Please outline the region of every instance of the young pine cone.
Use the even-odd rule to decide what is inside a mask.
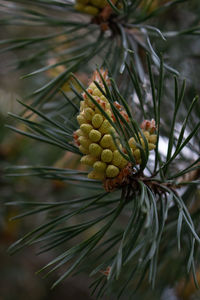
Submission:
[[[116,131],[91,99],[83,92],[83,100],[80,104],[80,112],[77,117],[80,128],[74,132],[74,137],[75,143],[79,146],[79,150],[83,153],[83,157],[81,159],[81,163],[91,166],[94,169],[88,174],[88,178],[99,180],[114,179],[119,176],[121,178],[124,173],[127,177],[130,169],[131,171],[129,162],[119,152],[112,138],[111,132],[117,136],[117,132]],[[95,71],[92,80],[87,89],[87,91],[93,98],[103,109],[111,119],[115,122],[115,119],[109,102],[107,99],[97,87],[94,82],[95,80],[100,85],[103,92],[105,89],[98,71]],[[156,139],[157,137],[155,133],[156,129],[154,120],[150,121],[146,120],[141,125],[141,127],[143,134],[146,138],[149,150],[155,149]],[[141,164],[141,157],[140,150],[134,138],[133,137],[129,139],[129,144],[132,150],[132,152],[137,164]],[[115,102],[114,104],[126,121],[129,122],[129,119],[123,107],[119,103]],[[106,71],[101,70],[101,74],[105,81],[109,84],[109,80]],[[145,143],[142,136],[139,134],[141,145],[145,150]],[[117,147],[122,150],[123,148],[119,142]]]
[[[93,170],[88,174],[88,178],[92,179],[103,180],[107,178],[115,178],[120,172],[128,163],[128,161],[124,159],[117,149],[111,135],[111,131],[116,134],[116,132],[107,119],[103,116],[101,112],[87,95],[83,93],[84,100],[80,102],[80,112],[77,118],[80,128],[74,133],[74,137],[79,149],[84,155],[81,159],[82,163],[93,167]],[[91,95],[104,110],[108,116],[112,117],[112,111],[109,103],[107,99],[97,87],[92,80],[87,90]],[[92,79],[98,82],[104,91],[104,88],[100,77],[96,71]],[[107,72],[101,71],[102,77],[108,82]],[[120,143],[118,147],[122,148]]]

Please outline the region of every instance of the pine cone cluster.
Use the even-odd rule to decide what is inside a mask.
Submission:
[[[82,95],[84,100],[80,102],[80,112],[77,117],[80,128],[74,132],[74,138],[76,145],[78,145],[79,149],[84,155],[81,159],[81,163],[91,166],[94,169],[88,174],[88,178],[99,180],[112,179],[123,174],[123,169],[127,167],[128,163],[128,155],[127,160],[120,154],[119,149],[125,153],[125,151],[120,143],[116,146],[111,134],[112,133],[117,136],[117,132],[95,104],[85,92]],[[101,77],[102,76],[109,85],[109,79],[106,71],[101,70],[101,76],[96,70],[95,72],[87,90],[87,91],[115,123],[115,119],[109,102],[107,99],[97,87],[94,81],[98,82],[104,92],[105,90]],[[156,139],[157,137],[155,133],[156,129],[155,122],[154,120],[150,121],[146,120],[142,123],[141,128],[143,135],[139,133],[140,141],[140,147],[146,148],[144,138],[147,141],[149,150],[155,149]],[[129,144],[137,164],[141,164],[141,153],[137,143],[133,137],[129,139]],[[126,121],[130,122],[127,114],[123,107],[116,101],[114,104]]]
[[[157,140],[156,129],[155,122],[152,118],[151,122],[150,120],[144,120],[140,126],[142,131],[143,137],[140,132],[139,135],[140,143],[143,149],[145,149],[145,139],[147,140],[149,152],[150,151],[154,149],[155,149]],[[134,138],[135,137],[131,137],[129,140],[129,146],[131,147],[133,155],[136,161],[136,164],[140,164],[142,163],[141,158],[141,153],[138,146],[136,145],[138,144]]]

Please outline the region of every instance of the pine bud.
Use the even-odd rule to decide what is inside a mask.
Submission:
[[[86,165],[93,166],[93,165],[96,161],[98,159],[91,155],[86,155],[82,157],[80,161],[82,161],[80,162]]]
[[[108,149],[104,149],[101,154],[101,159],[103,162],[107,162],[107,163],[112,161],[113,157],[113,152],[112,151]]]
[[[106,134],[109,133],[112,128],[112,127],[108,120],[106,120],[108,119],[104,120],[99,129],[99,130],[102,134]]]
[[[151,134],[153,135],[150,135],[148,139],[149,143],[156,144],[157,140],[157,135],[155,134]]]
[[[119,168],[113,165],[109,165],[106,170],[106,175],[108,178],[112,178],[116,177],[119,173]]]
[[[83,115],[81,114],[80,114],[77,116],[77,120],[80,126],[81,125],[87,123],[87,121]]]
[[[89,149],[89,153],[94,156],[97,157],[99,157],[100,156],[103,149],[96,143],[92,143],[91,145],[90,143]]]
[[[93,165],[94,170],[99,171],[100,172],[105,171],[105,170],[107,166],[108,165],[104,162],[100,161],[96,161]]]
[[[88,135],[93,128],[90,124],[81,124],[80,128],[84,134]]]
[[[105,134],[101,140],[100,143],[101,147],[106,148],[108,148],[113,145],[113,141],[111,135],[109,134]]]
[[[84,117],[85,117],[87,121],[91,121],[95,113],[93,109],[89,107],[88,107],[84,109]]]
[[[101,138],[101,133],[97,130],[92,129],[89,134],[89,137],[92,142],[98,142]]]
[[[115,150],[113,153],[113,157],[112,164],[119,167],[122,162],[122,157],[118,150]]]
[[[88,149],[91,143],[90,139],[88,139],[88,138],[84,136],[80,136],[78,139],[79,143],[85,148]]]
[[[95,114],[92,119],[92,124],[94,127],[95,128],[99,128],[103,122],[103,116],[100,114]]]

